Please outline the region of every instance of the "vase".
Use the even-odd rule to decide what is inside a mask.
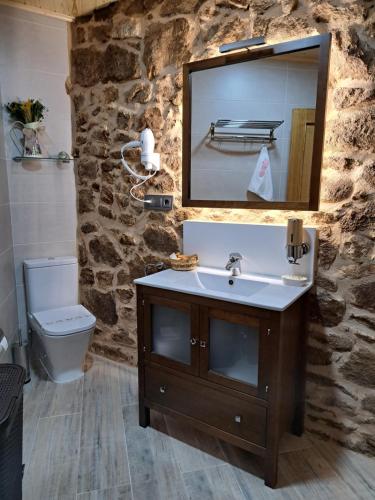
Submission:
[[[23,155],[25,157],[42,157],[42,149],[39,140],[39,135],[42,128],[41,122],[33,122],[24,124],[23,133],[24,134]]]
[[[14,122],[10,131],[10,137],[22,157],[35,158],[42,157],[43,153],[40,141],[41,134],[43,134],[45,129],[41,122],[37,121],[24,124],[24,123],[18,121]]]

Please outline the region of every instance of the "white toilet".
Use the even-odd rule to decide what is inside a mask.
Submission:
[[[30,327],[32,331],[32,343],[38,358],[49,376],[56,383],[70,382],[83,376],[83,364],[90,339],[96,324],[96,318],[84,307],[78,303],[78,265],[76,257],[58,257],[54,258],[33,259],[24,261],[24,267],[27,301],[27,313]]]

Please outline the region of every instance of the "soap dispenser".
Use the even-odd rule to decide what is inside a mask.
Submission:
[[[287,232],[287,259],[290,264],[300,264],[296,261],[303,257],[303,255],[307,254],[309,250],[309,244],[304,241],[303,234],[304,234],[303,227],[303,220],[295,218],[288,219]]]

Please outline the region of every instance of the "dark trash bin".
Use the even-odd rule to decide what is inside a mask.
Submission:
[[[25,378],[25,370],[20,366],[13,364],[0,364],[0,500],[22,500],[22,477],[23,473],[22,456],[23,411],[23,386]]]

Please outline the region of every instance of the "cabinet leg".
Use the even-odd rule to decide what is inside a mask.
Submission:
[[[306,363],[307,337],[306,325],[307,323],[307,315],[308,305],[307,298],[304,298],[303,307],[305,312],[303,316],[303,321],[301,324],[301,328],[299,344],[299,362],[297,369],[295,380],[296,380],[295,401],[295,405],[294,416],[291,427],[291,433],[299,437],[303,435],[304,429],[305,398]]]
[[[297,406],[291,429],[292,434],[296,436],[300,437],[303,435],[304,431],[304,404],[302,403]]]
[[[144,428],[149,426],[150,424],[150,409],[144,406],[145,405],[140,405],[139,408],[139,425]]]
[[[274,456],[270,457],[266,457],[265,464],[265,485],[271,488],[276,488],[278,476],[278,456],[277,454]]]

